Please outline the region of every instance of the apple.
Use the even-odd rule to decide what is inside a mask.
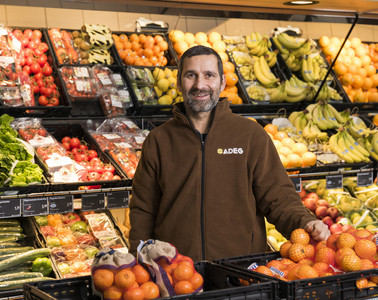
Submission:
[[[323,223],[327,225],[329,229],[330,229],[333,224],[335,224],[333,220],[330,216],[326,216],[322,218]]]
[[[328,215],[334,220],[339,216],[339,212],[337,208],[335,207],[329,207],[327,210]]]
[[[350,229],[354,229],[354,227],[350,224],[345,224],[347,225],[343,225],[342,228],[342,232],[345,232]]]
[[[343,226],[339,223],[334,223],[329,227],[331,234],[341,233],[343,229]]]
[[[311,198],[315,199],[317,202],[319,199],[319,197],[317,193],[313,192],[310,193],[306,195],[308,196],[305,197],[306,199]]]
[[[329,204],[327,200],[323,199],[319,199],[317,202],[317,205],[320,206],[326,206],[328,209],[329,205]]]
[[[298,193],[302,199],[306,197],[307,193],[303,186],[301,188],[301,192]]]
[[[309,209],[310,211],[315,212],[315,211],[317,207],[317,200],[312,197],[308,197],[303,201],[303,205]]]
[[[324,206],[318,206],[315,211],[315,215],[320,219],[325,218],[323,217],[328,216],[328,212],[327,211],[328,207]]]

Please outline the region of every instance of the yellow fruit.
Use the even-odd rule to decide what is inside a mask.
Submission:
[[[171,30],[169,34],[169,38],[170,38],[172,42],[176,42],[179,41],[184,40],[184,32],[180,30]]]
[[[173,101],[174,100],[170,97],[172,96],[166,95],[162,96],[158,99],[158,104],[163,105],[171,105]]]
[[[166,93],[166,95],[170,96],[173,100],[174,99],[178,96],[177,91],[176,89],[171,89],[173,88],[169,89]]]
[[[194,45],[195,39],[194,34],[190,32],[186,32],[184,35],[184,40],[190,47],[193,43]]]
[[[163,78],[164,78],[165,74],[164,70],[159,68],[155,68],[152,73],[155,80],[158,81]]]
[[[220,33],[218,32],[211,32],[208,36],[208,42],[211,44],[215,43],[214,42],[222,40],[222,37]]]
[[[162,96],[163,92],[158,88],[160,87],[154,86],[154,91],[155,89],[156,94],[158,97]]]
[[[300,155],[298,156],[302,156],[306,151],[307,153],[308,149],[306,145],[303,143],[300,142],[293,144],[291,148],[291,149],[293,152],[293,153]]]
[[[172,76],[168,78],[169,84],[169,85],[171,88],[175,88],[177,83],[177,79],[173,76]]]
[[[165,68],[164,71],[164,77],[167,78],[172,77],[173,75],[173,73],[171,69],[167,68]]]
[[[160,79],[157,83],[157,87],[162,91],[165,92],[168,90],[169,86],[170,83],[169,83],[168,79],[162,78],[164,79]]]

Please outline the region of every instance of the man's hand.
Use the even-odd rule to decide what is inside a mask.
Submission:
[[[309,233],[314,240],[319,241],[326,240],[331,234],[329,230],[327,225],[325,224],[320,220],[314,220],[307,223],[304,229]]]

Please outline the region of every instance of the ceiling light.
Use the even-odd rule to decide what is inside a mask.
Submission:
[[[285,2],[284,5],[312,5],[320,3],[318,2],[320,1],[304,0],[300,0],[296,1],[297,0],[293,1]]]

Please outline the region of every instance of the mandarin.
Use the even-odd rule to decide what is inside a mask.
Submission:
[[[135,282],[135,276],[133,272],[128,268],[120,270],[116,273],[114,279],[116,286],[122,289],[127,289],[131,287],[132,287]]]
[[[93,273],[92,277],[93,283],[96,289],[100,291],[104,291],[105,289],[109,288],[113,285],[114,281],[114,274],[111,270],[103,269],[98,269]]]
[[[192,283],[189,281],[183,280],[185,281],[178,281],[174,286],[174,290],[177,295],[181,295],[191,293],[194,291]]]
[[[144,300],[144,295],[143,290],[139,287],[132,288],[128,289],[123,295],[123,300]]]
[[[155,283],[151,281],[147,281],[140,286],[140,289],[142,289],[144,295],[144,299],[148,300],[153,299],[159,298],[160,290],[159,292],[159,287]]]
[[[142,284],[150,280],[150,275],[148,271],[142,266],[138,264],[134,266],[133,266],[131,270],[134,273],[135,279],[138,284]]]

